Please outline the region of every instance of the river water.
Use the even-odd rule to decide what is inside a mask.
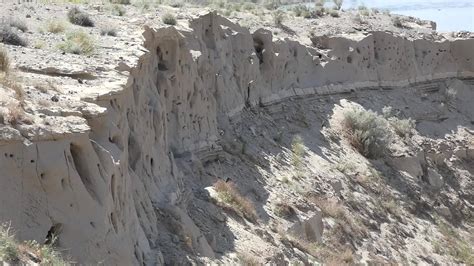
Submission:
[[[442,32],[447,31],[474,31],[474,0],[362,0],[344,0],[343,9],[356,8],[362,4],[368,7],[388,10],[392,13],[416,17],[423,19],[435,21],[437,24],[437,30]]]

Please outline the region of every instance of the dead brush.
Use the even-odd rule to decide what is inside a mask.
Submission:
[[[30,125],[33,124],[33,120],[29,117],[28,117],[20,103],[12,103],[7,106],[7,110],[6,120],[10,125],[15,126],[22,124]]]
[[[248,199],[242,196],[236,187],[234,183],[230,182],[226,182],[219,180],[213,185],[216,191],[220,200],[242,217],[243,217],[253,222],[257,221],[257,215],[254,204]]]

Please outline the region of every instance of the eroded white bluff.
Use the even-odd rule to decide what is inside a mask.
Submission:
[[[116,264],[163,263],[162,247],[157,243],[161,232],[173,230],[165,221],[172,221],[183,232],[188,232],[189,241],[199,254],[212,257],[216,248],[211,236],[201,233],[189,217],[186,203],[192,195],[190,188],[193,181],[182,175],[175,162],[176,157],[186,153],[209,152],[218,148],[219,128],[225,128],[230,116],[236,116],[245,105],[265,104],[300,95],[341,93],[362,88],[384,86],[391,87],[449,77],[474,78],[474,39],[437,42],[422,40],[409,40],[382,32],[373,32],[358,41],[337,37],[328,39],[326,45],[329,50],[326,56],[317,49],[289,40],[273,41],[271,31],[259,30],[252,34],[248,30],[212,13],[190,22],[190,31],[178,31],[172,27],[155,30],[148,28],[144,32],[146,52],[131,70],[127,85],[111,93],[105,93],[94,100],[95,104],[108,108],[105,113],[84,116],[88,126],[81,131],[54,135],[48,139],[31,137],[29,141],[16,137],[0,143],[1,195],[0,221],[9,221],[17,231],[19,238],[43,241],[51,229],[60,223],[59,243],[77,262]]]

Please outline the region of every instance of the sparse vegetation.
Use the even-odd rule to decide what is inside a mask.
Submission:
[[[66,22],[58,20],[49,20],[51,21],[47,22],[47,31],[51,33],[55,33],[55,34],[64,32],[66,28]]]
[[[0,28],[0,39],[2,43],[18,46],[27,46],[27,41],[18,34],[16,29],[13,28],[8,25],[1,25]]]
[[[123,6],[119,5],[113,5],[111,11],[112,14],[118,16],[124,16],[126,12],[125,8]]]
[[[339,17],[339,12],[336,10],[330,10],[329,13],[332,17]]]
[[[352,107],[344,111],[344,116],[343,127],[345,130],[345,134],[351,145],[359,151],[363,156],[370,158],[375,158],[384,155],[387,151],[390,139],[390,132],[386,120],[381,116],[372,111],[368,111],[364,109],[355,107]]]
[[[215,190],[218,194],[219,199],[233,209],[235,212],[251,221],[257,221],[257,214],[254,206],[251,201],[241,195],[237,189],[234,183],[230,182],[225,182],[219,179],[214,185]]]
[[[401,119],[397,118],[398,114],[394,115],[393,116],[393,111],[391,107],[384,107],[382,111],[384,117],[387,119],[389,123],[392,127],[397,135],[401,137],[410,137],[415,127],[415,122],[414,120],[410,118],[406,119]]]
[[[111,36],[116,37],[117,35],[117,29],[110,25],[106,25],[101,28],[101,30],[100,34],[103,36]]]
[[[291,161],[292,164],[298,172],[302,170],[301,169],[303,165],[303,157],[305,153],[305,148],[304,143],[302,139],[299,135],[296,135],[293,139],[291,145],[292,154]]]
[[[68,18],[71,23],[77,25],[85,27],[94,27],[95,23],[94,22],[87,13],[83,11],[76,7],[73,7],[68,13]]]
[[[176,25],[177,22],[175,17],[174,15],[170,13],[167,13],[163,15],[162,19],[163,23],[167,24],[168,25]]]
[[[80,30],[68,33],[64,42],[59,45],[59,49],[66,53],[79,54],[92,54],[95,49],[94,41],[91,36],[83,31]]]
[[[0,72],[8,73],[10,69],[10,61],[7,50],[2,47],[0,47]]]
[[[444,244],[439,248],[438,253],[443,254],[448,254],[460,262],[467,265],[474,265],[474,255],[471,245],[465,241],[463,237],[459,235],[451,225],[445,222],[438,218],[437,221],[438,229],[443,236]]]
[[[54,242],[50,245],[41,245],[34,241],[29,241],[21,243],[17,242],[10,227],[6,225],[0,225],[0,261],[3,261],[15,264],[31,264],[32,260],[40,265],[69,265],[61,256],[60,252],[53,247]]]
[[[283,11],[279,10],[275,10],[277,11],[272,12],[272,16],[275,26],[280,27],[282,24],[284,19],[284,15]]]

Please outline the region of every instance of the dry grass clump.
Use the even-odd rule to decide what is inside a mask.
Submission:
[[[248,199],[242,196],[237,189],[234,183],[230,182],[225,182],[219,179],[214,185],[215,189],[218,194],[219,199],[233,209],[237,213],[243,217],[251,221],[257,221],[257,214],[254,206],[252,202]]]
[[[291,161],[292,164],[298,172],[301,169],[303,165],[303,159],[305,152],[305,148],[304,143],[302,139],[299,135],[296,135],[293,139],[291,145],[292,154]]]
[[[84,54],[88,55],[93,53],[95,49],[94,40],[90,35],[83,31],[79,30],[80,31],[76,31],[68,33],[65,41],[58,46],[60,50],[67,53],[78,54]]]
[[[63,21],[56,20],[52,20],[47,23],[47,31],[51,33],[58,34],[56,33],[61,33],[65,31],[67,26],[65,25],[67,24]]]
[[[7,262],[16,265],[28,265],[34,262],[40,265],[68,265],[69,263],[62,259],[60,252],[55,249],[52,244],[50,245],[41,245],[34,241],[29,241],[21,243],[16,241],[11,229],[9,225],[0,225],[0,261]]]
[[[388,148],[390,141],[390,129],[388,128],[387,121],[381,116],[370,110],[354,107],[352,107],[344,111],[343,127],[345,130],[345,134],[351,145],[359,151],[363,155],[368,158],[376,158],[385,154]]]
[[[69,21],[73,24],[85,27],[94,27],[95,23],[94,22],[87,13],[83,11],[76,7],[73,7],[67,14]]]
[[[17,30],[8,25],[0,25],[0,42],[7,44],[18,46],[27,46],[27,41],[18,34]]]
[[[10,60],[8,54],[8,52],[2,47],[0,47],[0,72],[8,73],[10,69]]]
[[[163,15],[162,19],[163,23],[167,24],[168,25],[176,25],[177,22],[175,17],[174,15],[170,13],[167,13]]]

